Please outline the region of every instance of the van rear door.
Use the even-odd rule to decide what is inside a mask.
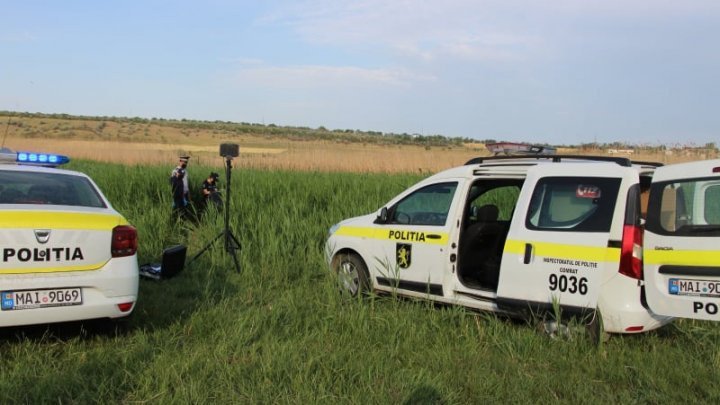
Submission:
[[[646,225],[643,257],[646,298],[651,311],[659,315],[720,321],[720,159],[659,167],[653,177]]]
[[[637,182],[637,171],[611,163],[584,163],[545,164],[529,169],[511,224],[502,259],[497,296],[498,306],[504,309],[529,309],[539,312],[552,311],[559,306],[565,315],[582,315],[595,309],[606,269],[617,271],[620,258],[620,241],[624,205],[617,201],[624,201],[629,185]],[[617,235],[611,235],[614,229]]]

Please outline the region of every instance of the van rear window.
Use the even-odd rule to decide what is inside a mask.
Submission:
[[[617,178],[577,177],[548,177],[540,180],[535,187],[526,219],[526,228],[534,230],[564,231],[577,232],[609,232],[616,203],[621,179]]]
[[[10,170],[0,170],[0,204],[34,204],[80,206],[84,207],[107,208],[96,189],[86,177],[66,174]]]
[[[651,190],[646,229],[659,234],[682,236],[695,236],[699,237],[708,236],[720,237],[720,180],[714,179],[694,179],[653,184]]]

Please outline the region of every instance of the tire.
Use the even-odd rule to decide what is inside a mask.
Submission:
[[[599,309],[595,309],[590,316],[589,319],[586,319],[585,326],[588,337],[591,343],[597,346],[608,341],[611,336],[604,330],[601,313]]]
[[[339,253],[333,259],[333,263],[332,267],[337,275],[338,286],[341,292],[355,298],[361,294],[369,293],[370,289],[369,276],[367,267],[362,259],[357,255],[353,253]]]

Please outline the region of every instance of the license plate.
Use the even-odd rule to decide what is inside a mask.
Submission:
[[[669,293],[673,295],[699,296],[710,297],[720,297],[720,281],[700,280],[696,280],[672,278],[669,281]]]
[[[61,306],[82,305],[82,293],[81,288],[63,288],[61,289],[31,290],[17,291],[4,291],[1,293],[1,310],[19,310]]]

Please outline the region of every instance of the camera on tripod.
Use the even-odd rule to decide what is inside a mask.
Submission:
[[[211,247],[216,241],[222,238],[224,241],[224,249],[228,254],[232,255],[237,272],[240,272],[240,265],[237,256],[237,251],[241,249],[241,245],[230,229],[229,221],[230,215],[230,207],[232,159],[239,156],[239,145],[232,143],[224,143],[220,145],[219,153],[225,160],[225,172],[226,176],[225,191],[224,228],[221,232],[190,260],[191,263],[195,260]],[[218,173],[211,173],[211,178],[214,174],[217,178]],[[212,193],[217,195],[219,193]]]
[[[228,158],[234,158],[239,156],[239,146],[238,144],[228,143],[224,143],[220,145],[219,154],[223,157],[227,159]]]

